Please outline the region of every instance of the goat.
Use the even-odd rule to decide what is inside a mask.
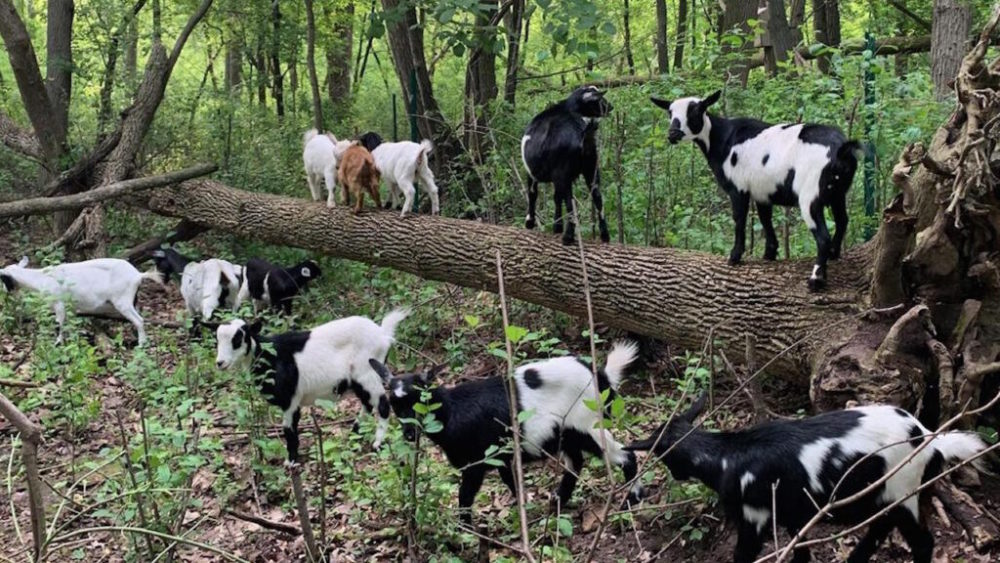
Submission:
[[[430,196],[432,215],[440,214],[438,190],[433,174],[428,165],[428,156],[433,150],[433,143],[426,138],[419,143],[408,141],[387,143],[376,133],[368,132],[359,137],[359,142],[371,152],[376,166],[381,176],[388,183],[391,206],[398,205],[400,192],[404,198],[401,217],[412,211],[415,194],[414,182],[419,179],[423,190]]]
[[[525,224],[526,228],[533,229],[536,223],[535,213],[539,182],[552,182],[554,189],[555,215],[553,226],[553,233],[563,233],[563,243],[567,245],[574,243],[575,225],[575,205],[573,195],[573,184],[577,177],[583,176],[590,192],[594,207],[598,215],[601,240],[606,243],[611,240],[603,210],[603,202],[599,187],[600,182],[596,136],[600,118],[608,115],[614,108],[604,97],[604,93],[593,86],[584,86],[577,89],[565,100],[549,107],[532,119],[521,140],[521,157],[528,174],[528,208]],[[565,203],[567,215],[565,232],[563,226],[563,207]]]
[[[244,276],[238,298],[241,303],[249,298],[253,300],[255,311],[260,303],[279,309],[286,315],[291,315],[293,298],[302,290],[306,288],[309,281],[318,278],[321,274],[318,264],[312,260],[308,260],[289,268],[281,268],[259,258],[254,258],[249,260],[244,268]]]
[[[878,488],[830,514],[833,521],[850,524],[860,523],[899,500],[903,502],[874,521],[847,561],[854,563],[867,562],[893,528],[897,526],[911,548],[915,563],[930,563],[934,537],[919,520],[919,497],[911,496],[918,487],[941,472],[945,461],[970,458],[986,446],[973,433],[949,432],[934,436],[908,412],[891,406],[868,406],[829,412],[801,420],[769,422],[743,431],[710,433],[693,427],[693,422],[705,405],[704,395],[684,413],[661,425],[648,439],[629,445],[626,449],[651,451],[667,465],[675,480],[698,479],[717,492],[727,517],[738,524],[738,538],[734,555],[735,563],[753,562],[761,550],[773,518],[793,536],[818,512],[818,506],[859,493],[909,456],[925,438],[932,441]],[[792,562],[804,563],[811,558],[808,548],[796,548]]]
[[[335,207],[335,202],[336,172],[340,155],[351,145],[351,141],[338,141],[332,133],[321,134],[315,129],[310,129],[303,135],[303,161],[308,183],[313,200],[318,202],[321,198],[321,185],[325,184],[327,192],[327,207]]]
[[[25,289],[54,297],[52,305],[59,328],[57,343],[62,343],[67,301],[78,314],[101,315],[120,315],[136,328],[139,346],[144,346],[147,340],[142,318],[134,307],[139,287],[144,280],[151,280],[163,285],[164,275],[157,270],[141,273],[126,260],[106,258],[63,264],[37,269],[27,268],[29,258],[23,257],[18,263],[0,269],[0,283],[9,292]]]
[[[625,451],[607,430],[599,427],[599,414],[584,405],[584,400],[597,398],[590,365],[572,356],[526,363],[515,370],[518,412],[533,411],[530,417],[521,423],[521,447],[525,461],[543,460],[546,456],[561,455],[564,465],[562,479],[555,496],[563,506],[569,501],[582,468],[584,452],[599,456],[605,446],[612,463],[621,466],[627,481],[633,482],[637,469],[634,454]],[[429,433],[429,438],[441,448],[452,466],[461,470],[459,505],[466,523],[471,521],[470,509],[486,473],[492,466],[484,461],[489,450],[501,447],[509,437],[510,410],[505,377],[494,376],[482,380],[467,382],[449,388],[437,387],[430,388],[431,402],[442,405],[433,412],[442,425],[440,432]],[[416,418],[414,405],[420,401],[422,388],[429,388],[442,366],[419,374],[393,375],[379,360],[373,359],[369,362],[388,386],[390,404],[397,417],[401,419],[405,439],[415,441],[418,431],[415,425],[404,420]],[[619,343],[614,346],[598,376],[598,388],[613,398],[624,371],[636,357],[637,347],[632,343]],[[510,452],[498,455],[498,472],[511,493],[515,494]],[[642,494],[641,487],[637,482],[631,489],[628,502],[637,502]]]
[[[338,170],[338,180],[342,185],[345,205],[349,205],[351,193],[355,201],[354,213],[359,214],[363,206],[363,198],[366,191],[371,195],[377,208],[382,206],[379,192],[380,174],[370,153],[365,147],[355,143],[341,155]]]
[[[816,242],[817,258],[808,282],[809,289],[816,291],[826,286],[827,260],[839,258],[848,223],[847,197],[857,166],[858,141],[849,141],[837,128],[815,124],[783,124],[773,125],[749,118],[728,119],[707,113],[708,108],[719,100],[722,91],[716,91],[706,99],[690,97],[672,101],[650,98],[654,104],[668,111],[671,116],[668,139],[671,144],[690,139],[701,149],[718,184],[730,196],[736,231],[728,263],[735,265],[741,261],[745,248],[746,219],[751,198],[755,202],[766,239],[764,260],[776,260],[778,244],[772,221],[773,206],[798,207]],[[837,229],[831,241],[824,215],[826,206],[831,209]]]
[[[179,273],[181,281],[180,291],[188,311],[193,317],[208,320],[219,306],[225,306],[236,312],[242,302],[239,291],[243,281],[243,267],[221,259],[208,259],[201,261],[196,261],[182,255],[172,248],[153,250],[152,255],[159,271],[169,278],[173,274]]]
[[[390,410],[379,376],[370,367],[366,360],[372,357],[385,359],[391,345],[398,325],[410,312],[405,309],[397,309],[387,314],[379,325],[367,318],[356,316],[335,320],[306,331],[285,333],[273,336],[262,336],[260,319],[250,324],[238,319],[216,326],[217,342],[217,367],[223,370],[250,368],[268,402],[282,409],[284,435],[286,442],[289,466],[296,464],[298,459],[300,407],[313,404],[316,399],[336,399],[349,390],[357,396],[368,414],[377,414],[378,421],[373,448],[379,448],[386,432]]]

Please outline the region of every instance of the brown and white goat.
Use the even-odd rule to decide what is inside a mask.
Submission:
[[[351,196],[355,199],[354,214],[360,213],[363,205],[364,192],[368,191],[375,203],[376,207],[381,207],[379,188],[381,178],[371,153],[364,147],[358,144],[353,144],[340,157],[338,172],[338,181],[343,187],[345,205],[349,205]]]

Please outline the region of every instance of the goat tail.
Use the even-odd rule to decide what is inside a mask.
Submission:
[[[151,270],[144,272],[140,275],[140,283],[145,280],[150,280],[156,282],[158,285],[163,286],[165,285],[166,275],[162,272],[156,269],[151,269]]]
[[[307,144],[320,133],[316,128],[312,128],[305,132],[303,136],[303,145]]]
[[[618,341],[614,345],[607,358],[604,370],[607,375],[609,383],[613,389],[617,389],[627,367],[635,360],[638,355],[638,347],[636,343],[632,341]]]
[[[940,452],[946,461],[964,461],[974,456],[981,451],[986,448],[986,444],[977,434],[970,432],[951,431],[937,436],[933,441],[931,447]],[[973,464],[978,466],[978,463],[973,462]]]
[[[433,152],[434,146],[433,142],[429,139],[424,139],[419,143],[422,149],[424,154],[429,154]]]
[[[408,317],[411,311],[409,308],[397,308],[386,314],[381,323],[381,327],[383,331],[390,339],[394,339],[394,335],[398,324]]]
[[[844,143],[838,148],[836,156],[837,160],[842,163],[852,162],[856,165],[858,159],[864,155],[864,147],[860,141],[850,140]]]

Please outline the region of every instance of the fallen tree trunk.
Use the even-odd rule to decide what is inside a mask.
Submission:
[[[558,237],[520,228],[423,215],[400,219],[397,212],[371,210],[356,216],[346,207],[331,208],[301,199],[240,191],[211,180],[194,180],[157,191],[147,203],[151,210],[235,235],[401,270],[426,278],[496,292],[495,252],[502,251],[507,292],[513,297],[579,316],[586,312],[577,248],[563,246]],[[802,338],[808,340],[778,360],[773,369],[800,378],[809,375],[808,359],[817,342],[829,341],[831,325],[860,311],[859,297],[867,292],[870,252],[866,246],[850,250],[842,260],[831,267],[829,293],[808,293],[805,281],[811,269],[811,259],[768,263],[754,261],[733,268],[721,256],[683,250],[587,243],[586,256],[596,320],[615,327],[664,339],[681,347],[700,348],[710,330],[720,342],[731,342],[733,351],[742,350],[746,332],[755,335],[763,359],[777,355]]]

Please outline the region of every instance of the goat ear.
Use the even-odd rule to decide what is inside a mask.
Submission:
[[[448,367],[448,363],[440,364],[434,366],[421,375],[420,378],[424,383],[431,383],[442,372]]]
[[[624,447],[625,450],[632,451],[649,451],[653,449],[654,445],[666,443],[666,424],[661,424],[647,439],[634,442]]]
[[[388,382],[393,376],[392,374],[384,364],[373,358],[369,358],[369,363],[373,370],[379,375],[383,382]]]
[[[669,111],[670,109],[671,101],[667,100],[660,99],[655,97],[650,97],[650,100],[657,106],[665,110]]]
[[[688,422],[692,423],[703,410],[707,401],[707,394],[703,392],[699,397],[686,412],[679,416]]]
[[[221,323],[211,322],[200,321],[196,321],[196,326],[199,326],[207,328],[214,333],[216,332],[221,325]]]
[[[29,262],[29,260],[28,256],[23,256],[19,262],[17,264],[18,267],[22,267],[23,268],[27,266]]]
[[[252,321],[248,326],[248,331],[250,335],[256,336],[260,334],[262,329],[263,319],[257,318]]]
[[[716,103],[720,98],[722,93],[721,90],[717,90],[699,103],[700,107],[704,110]]]

